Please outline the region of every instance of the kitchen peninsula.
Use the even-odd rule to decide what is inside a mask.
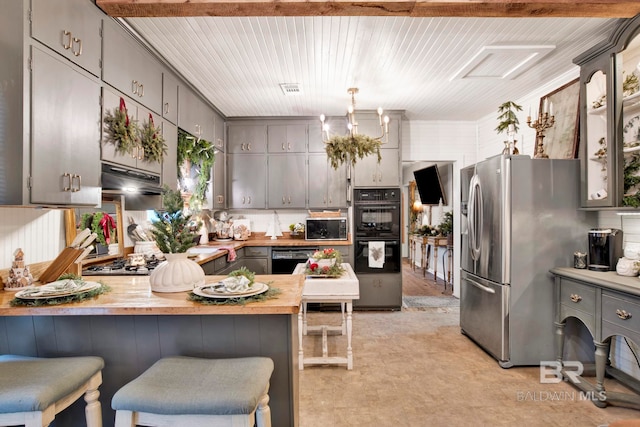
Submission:
[[[223,358],[227,357],[264,356],[273,358],[275,365],[270,388],[270,404],[274,426],[298,426],[298,370],[296,353],[298,348],[297,315],[300,309],[304,275],[256,275],[256,281],[266,283],[282,292],[275,298],[243,305],[204,305],[187,299],[188,293],[154,293],[150,291],[148,276],[135,276],[85,277],[85,280],[98,280],[111,287],[111,291],[90,300],[68,304],[36,307],[10,306],[15,293],[0,291],[0,352],[43,357],[94,355],[104,357],[103,383],[100,389],[104,426],[113,426],[115,413],[111,410],[110,400],[116,390],[137,376],[162,357],[174,355]],[[75,405],[57,416],[56,421],[65,426],[83,425],[83,405]],[[224,277],[218,276],[206,276],[207,283],[214,283]]]

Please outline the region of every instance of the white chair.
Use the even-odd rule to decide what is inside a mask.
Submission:
[[[25,427],[44,427],[49,425],[57,414],[72,404],[83,395],[86,402],[85,413],[87,427],[102,427],[101,405],[98,399],[100,394],[98,388],[102,382],[103,359],[99,357],[76,357],[42,358],[11,355],[1,355],[0,360],[0,425],[25,425]]]
[[[185,357],[171,357],[161,359],[135,379],[118,390],[112,400],[112,407],[116,412],[115,427],[153,426],[228,427],[253,427],[256,421],[258,427],[271,427],[271,421],[268,392],[270,379],[274,366],[273,362],[270,358],[254,357],[227,359],[208,359]]]

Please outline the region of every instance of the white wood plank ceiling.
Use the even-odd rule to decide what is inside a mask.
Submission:
[[[357,109],[376,109],[405,110],[409,119],[430,120],[475,120],[492,112],[505,100],[515,100],[531,92],[544,83],[575,68],[572,59],[609,36],[618,20],[594,18],[434,18],[345,16],[341,17],[215,17],[127,18],[126,23],[227,117],[344,115],[349,99],[346,88],[357,87],[361,90],[356,97]],[[555,47],[531,67],[512,78],[480,78],[478,74],[500,74],[510,67],[509,55],[489,55],[470,75],[476,78],[451,78],[484,48],[492,45],[542,45]],[[301,84],[301,93],[287,96],[280,87],[283,82]]]

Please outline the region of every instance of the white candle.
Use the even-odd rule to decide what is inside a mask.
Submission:
[[[549,111],[550,116],[553,116],[553,104],[554,103],[550,102]]]
[[[548,112],[548,99],[545,99],[544,102],[543,106],[543,110],[542,112],[543,114]]]

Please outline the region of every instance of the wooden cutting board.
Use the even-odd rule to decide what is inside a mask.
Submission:
[[[52,282],[57,280],[59,276],[63,274],[75,261],[83,251],[83,249],[76,249],[71,247],[67,247],[53,260],[49,266],[40,276],[38,280],[44,284]]]

